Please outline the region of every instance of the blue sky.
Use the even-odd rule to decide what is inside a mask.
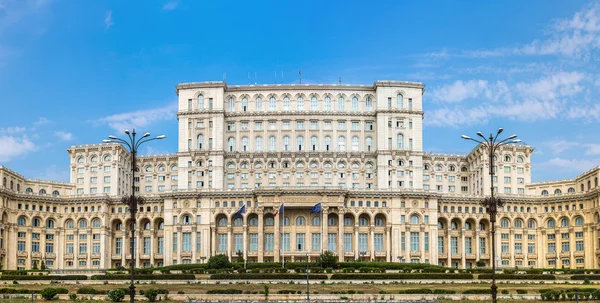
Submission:
[[[0,0],[0,163],[28,177],[67,181],[69,172],[67,148],[72,145],[98,143],[109,134],[118,134],[125,127],[136,126],[139,131],[167,135],[168,139],[152,143],[143,152],[147,154],[176,152],[177,133],[175,84],[182,82],[222,80],[225,73],[229,84],[248,84],[248,72],[261,84],[277,82],[294,83],[301,68],[304,83],[337,83],[339,77],[346,83],[370,84],[377,80],[391,79],[423,82],[427,85],[424,97],[424,151],[466,155],[474,145],[459,138],[461,134],[473,135],[480,130],[486,133],[502,127],[536,148],[532,161],[533,181],[571,178],[600,164],[600,102],[597,96],[600,91],[600,1],[533,1],[396,1],[367,3],[360,1],[198,1],[185,0],[123,1]]]

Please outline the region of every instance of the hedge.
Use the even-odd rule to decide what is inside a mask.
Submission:
[[[392,273],[370,274],[353,273],[347,274],[334,274],[331,276],[331,280],[378,280],[407,279],[445,279],[449,280],[456,279],[473,279],[473,275],[465,273],[460,274],[456,274],[434,273]]]
[[[161,275],[144,274],[140,275],[135,275],[135,280],[195,280],[195,275],[191,274],[167,274]],[[93,280],[129,280],[132,276],[125,274],[109,274],[107,275],[94,275],[90,278]]]
[[[491,294],[491,289],[489,288],[485,288],[487,289],[468,289],[463,291],[462,294]]]
[[[571,275],[571,280],[585,280],[586,278],[590,280],[600,280],[600,275],[573,275],[572,277]]]
[[[153,289],[155,290],[157,294],[169,294],[169,290],[165,289]],[[140,295],[144,295],[144,290],[139,290],[139,293]]]
[[[434,273],[432,272],[444,272],[448,270],[455,270],[435,265],[420,263],[407,263],[385,262],[340,262],[337,266],[341,269],[347,268],[358,269],[362,267],[377,268],[381,268],[387,270],[417,271]]]
[[[45,275],[41,276],[21,275],[0,275],[0,280],[87,280],[87,276],[83,275],[74,275],[54,276]]]
[[[425,288],[423,289],[408,289],[400,290],[399,289],[398,294],[453,294],[457,293],[453,290],[435,289]]]
[[[101,295],[106,294],[110,291],[108,290],[100,290],[90,287],[82,287],[77,290],[77,294],[82,294]],[[127,288],[117,288],[123,291],[127,294],[129,294],[129,289]]]
[[[34,293],[37,294],[41,292],[42,290],[21,289],[11,288],[0,288],[0,294],[30,294]],[[68,289],[62,288],[54,288],[57,292],[57,294],[68,294]]]
[[[496,279],[515,280],[556,280],[556,276],[552,275],[542,274],[496,274],[495,277]],[[477,279],[491,279],[491,274],[479,274]]]
[[[212,289],[207,291],[207,294],[242,294],[242,290],[234,289]]]
[[[239,274],[214,274],[210,276],[210,280],[239,280],[243,279],[254,280],[259,279],[272,280],[299,279],[306,279],[306,275],[300,274],[262,274],[244,273]],[[309,274],[309,279],[316,280],[327,280],[327,275],[323,274]]]

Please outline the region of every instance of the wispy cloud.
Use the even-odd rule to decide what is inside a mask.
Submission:
[[[599,162],[597,160],[585,159],[567,159],[556,157],[544,162],[539,163],[538,166],[541,170],[548,171],[558,171],[562,173],[580,174],[597,166]]]
[[[104,19],[105,29],[106,30],[108,30],[114,23],[112,16],[112,10],[109,10],[106,15]]]
[[[488,84],[487,80],[470,80],[466,81],[458,80],[451,84],[447,84],[435,90],[431,94],[431,99],[449,103],[453,103],[463,101],[463,100],[476,97],[485,90]]]
[[[0,128],[0,134],[8,134],[10,135],[22,133],[26,131],[26,128],[24,127],[15,126],[15,127]]]
[[[47,118],[43,117],[41,117],[33,123],[36,126],[42,125],[46,124],[50,122]]]
[[[11,160],[16,157],[20,156],[29,152],[35,151],[37,148],[35,144],[25,135],[20,136],[16,136],[0,135],[0,146],[3,146],[0,149],[0,162],[7,162]]]
[[[125,129],[145,127],[153,123],[167,120],[171,121],[175,116],[177,109],[177,103],[173,103],[165,107],[138,111],[115,114],[100,118],[93,121],[94,123],[107,125],[115,130],[120,132]]]
[[[166,11],[171,11],[176,9],[179,3],[179,1],[177,0],[171,0],[173,1],[169,1],[163,5],[162,9]]]
[[[72,134],[68,132],[60,131],[56,131],[54,134],[56,137],[63,141],[70,141],[72,138]]]
[[[51,165],[41,170],[37,169],[34,171],[29,173],[32,177],[38,179],[43,180],[47,180],[63,182],[69,182],[69,170],[65,170],[63,167],[59,167],[56,165]]]
[[[579,146],[579,142],[563,140],[555,140],[543,143],[543,145],[548,146],[554,155],[557,155],[562,153],[567,150],[575,148]]]

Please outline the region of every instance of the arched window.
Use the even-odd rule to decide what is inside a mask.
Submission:
[[[472,228],[471,223],[469,222],[465,222],[465,230],[471,230]]]
[[[331,111],[332,109],[332,107],[331,98],[327,96],[326,98],[325,96],[324,103],[324,110],[327,111]]]
[[[53,229],[55,226],[55,221],[52,219],[48,219],[46,223],[46,228]]]
[[[352,165],[352,169],[358,169],[360,168],[360,164],[357,162],[353,162]]]
[[[290,109],[290,101],[289,97],[284,97],[283,102],[283,111],[289,111]]]
[[[352,137],[352,141],[351,145],[352,143],[351,150],[354,151],[359,151],[359,140],[358,136],[354,136]]]
[[[401,133],[397,134],[397,149],[404,149],[404,138],[403,134],[399,134]]]
[[[159,224],[158,229],[160,230],[164,230],[164,223],[162,220]]]
[[[562,191],[559,189],[555,189],[554,194],[555,195],[557,196],[562,194]]]
[[[284,151],[289,151],[290,149],[290,140],[289,136],[284,136],[282,142],[282,147]]]
[[[264,226],[273,226],[274,224],[274,218],[272,217],[267,217],[263,220],[265,220],[264,224],[266,225]]]
[[[100,219],[96,218],[92,220],[92,228],[100,228],[101,226],[101,224]]]
[[[458,225],[455,221],[451,221],[450,227],[451,225],[451,230],[456,230],[458,229]]]
[[[296,168],[304,168],[304,163],[300,161],[300,163],[299,161],[296,165]]]
[[[233,112],[234,110],[234,100],[233,98],[229,98],[228,101],[228,110],[229,112]]]
[[[90,162],[93,163],[97,163],[98,161],[98,157],[95,155],[94,155],[90,158]]]
[[[338,220],[337,217],[333,216],[329,216],[331,217],[328,217],[328,226],[336,226],[338,224]]]
[[[84,163],[85,159],[84,161],[84,157],[81,156],[77,158],[76,162],[79,163]]]
[[[524,162],[524,158],[522,156],[518,156],[516,162],[519,163],[523,163]]]
[[[533,219],[529,219],[528,222],[528,228],[531,229],[535,229],[537,228],[537,224],[535,220]]]
[[[555,221],[553,219],[549,219],[547,222],[547,228],[555,228]]]
[[[40,227],[41,223],[40,219],[38,218],[34,218],[32,222],[32,226],[35,227]]]
[[[178,169],[177,165],[172,165],[171,167],[171,171],[178,171]]]
[[[341,151],[345,151],[346,149],[346,144],[345,137],[343,136],[339,136],[338,139],[338,150]]]
[[[204,136],[201,134],[200,133],[197,137],[197,145],[198,149],[202,150],[204,145]]]
[[[166,169],[164,165],[160,165],[158,168],[159,173],[160,172],[162,172],[166,171]]]
[[[543,196],[548,196],[548,191],[547,190],[543,190],[541,194]]]
[[[149,220],[148,222],[147,220],[144,224],[143,229],[146,230],[150,230],[151,228]]]
[[[52,196],[57,197],[61,194],[56,190],[55,189],[52,193]]]
[[[262,97],[261,99],[260,97],[256,99],[255,102],[256,107],[256,111],[260,111],[264,110],[262,108]],[[272,97],[271,96],[270,101],[272,98],[273,102],[274,103],[275,103],[275,99],[276,98]]]
[[[312,220],[311,224],[314,226],[319,226],[321,225],[321,221],[320,217],[312,217],[311,222]]]
[[[442,171],[442,166],[439,164],[435,166],[435,171]]]
[[[46,190],[44,189],[40,189],[39,192],[40,195],[45,195],[46,194]]]
[[[366,151],[372,151],[373,147],[373,139],[369,136],[367,137],[366,138],[365,143],[366,147]]]
[[[244,111],[244,112],[248,110],[249,109],[248,106],[248,100],[247,98],[243,98],[242,101],[242,111]]]
[[[297,100],[297,109],[295,110],[300,111],[304,111],[304,101],[302,97],[298,97]]]
[[[276,137],[274,136],[270,136],[269,139],[269,151],[276,151]]]
[[[365,216],[360,216],[359,219],[359,225],[362,226],[368,226],[369,224],[369,219]]]
[[[482,230],[486,230],[486,226],[485,223],[481,222],[479,224],[479,229]]]
[[[311,98],[311,111],[317,111],[318,109],[318,101],[316,97],[314,96],[312,97]]]
[[[302,136],[298,136],[297,138],[297,142],[298,150],[300,151],[304,150],[304,137]]]
[[[248,151],[248,137],[244,136],[243,138],[242,136],[242,151]]]
[[[153,167],[151,166],[146,166],[145,169],[146,172],[152,172],[153,171]]]
[[[81,219],[79,222],[79,224],[78,224],[80,229],[82,229],[87,228],[88,224],[86,220],[85,219]]]
[[[343,96],[340,96],[338,99],[338,111],[342,112],[346,109],[344,109],[345,101]]]
[[[583,226],[584,222],[583,217],[579,216],[578,215],[575,219],[575,226]]]
[[[343,162],[339,162],[338,165],[339,170],[340,169],[344,169],[345,167],[345,163]]]
[[[275,97],[271,97],[269,100],[269,111],[275,111],[276,109],[276,101]],[[257,101],[257,108],[259,105],[259,103],[262,109],[262,99],[258,98]]]
[[[255,165],[256,170],[257,169],[261,169],[262,167],[262,163],[260,162],[256,162]]]
[[[238,217],[235,218],[233,222],[233,225],[236,226],[242,226],[243,224],[243,220],[242,218],[238,216]]]
[[[221,217],[223,218],[220,218],[218,222],[218,226],[225,227],[223,226],[227,226],[227,219],[225,217]]]
[[[410,218],[410,224],[415,224],[413,225],[419,224],[419,217],[416,215],[412,215]]]
[[[344,226],[352,226],[353,224],[353,218],[349,216],[345,216],[344,219]]]
[[[520,219],[516,219],[514,222],[514,227],[517,228],[523,228],[523,221]]]
[[[315,151],[318,150],[318,140],[317,136],[311,136],[311,144],[310,142],[311,146],[311,150]]]
[[[331,148],[331,137],[329,136],[325,136],[324,140],[325,150],[325,151],[329,151]]]
[[[310,163],[310,168],[316,168],[318,167],[318,163],[315,161],[314,161]]]
[[[197,103],[198,109],[202,110],[203,108],[204,110],[204,97],[203,95],[199,95],[197,99]]]
[[[358,111],[358,99],[357,97],[353,97],[352,100],[352,111]]]
[[[260,136],[255,138],[255,150],[258,151],[262,151],[263,149],[263,143],[262,136],[261,138]]]
[[[400,94],[398,94],[397,97],[397,107],[398,109],[402,109],[403,107],[403,96]]]
[[[461,172],[467,172],[468,170],[466,166],[462,166],[464,167],[461,167]]]
[[[233,137],[229,137],[228,140],[228,151],[233,152],[235,149],[235,139]]]
[[[74,227],[74,221],[70,219],[66,221],[65,224],[65,228],[69,229],[73,229]]]
[[[366,169],[373,169],[374,167],[373,163],[371,162],[367,162],[365,166]]]
[[[501,227],[504,228],[509,228],[509,220],[507,218],[503,218],[501,221]]]
[[[575,189],[572,187],[571,186],[568,190],[568,193],[575,193]]]
[[[509,155],[505,155],[504,158],[504,162],[510,162],[511,161],[511,157]]]
[[[376,216],[375,219],[375,226],[384,226],[384,222],[385,222],[384,218],[381,216]]]
[[[249,218],[248,223],[249,226],[258,226],[258,217],[256,216],[252,216],[254,217]]]
[[[234,169],[236,168],[236,164],[234,162],[230,162],[227,164],[227,168],[230,169]]]
[[[301,216],[296,218],[296,226],[302,226],[306,225],[306,219],[303,217]]]
[[[289,217],[285,216],[282,221],[283,221],[283,226],[288,226],[290,225],[290,221]]]
[[[22,216],[18,218],[17,222],[18,226],[25,226],[26,224],[26,218]]]
[[[438,220],[438,225],[437,226],[439,230],[442,230],[443,228],[443,223],[439,221]]]
[[[561,219],[561,227],[568,227],[569,225],[569,219],[565,217]]]

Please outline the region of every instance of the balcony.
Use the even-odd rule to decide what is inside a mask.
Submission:
[[[256,251],[249,251],[248,253],[247,251],[247,256],[258,256],[258,252]]]
[[[24,251],[18,251],[17,254],[18,257],[28,257],[28,252]]]
[[[561,251],[560,256],[561,260],[563,258],[569,258],[571,257],[571,253],[567,251],[568,252],[562,252]]]
[[[190,257],[192,256],[192,252],[190,251],[184,251],[182,252],[181,253],[181,257]]]
[[[122,255],[120,254],[113,254],[111,257],[112,260],[120,260],[122,259]]]
[[[78,259],[87,259],[87,255],[88,257],[87,253],[81,253],[79,254],[78,255]]]
[[[600,255],[600,248],[598,249],[595,250],[596,255]]]
[[[162,253],[156,253],[155,255],[154,253],[154,258],[157,259],[163,259],[164,257]]]
[[[447,259],[447,256],[449,256],[445,253],[439,253],[438,255],[438,259]]]
[[[142,254],[141,256],[140,254],[140,259],[150,259],[150,254]]]
[[[74,254],[70,253],[70,254],[68,253],[64,255],[63,258],[65,259],[72,260],[74,258]]]
[[[411,251],[410,254],[411,257],[419,257],[421,256],[421,252],[419,251]]]
[[[524,257],[525,256],[521,253],[517,253],[516,255],[515,253],[515,258],[518,259],[523,259]]]
[[[537,259],[537,254],[533,253],[528,253],[530,254],[527,254],[528,259]]]
[[[557,255],[556,256],[556,252],[550,252],[546,254],[546,258],[551,259],[555,259]]]
[[[354,252],[352,251],[345,251],[344,254],[344,256],[349,257],[350,257],[354,256]]]
[[[101,258],[101,254],[97,253],[94,253],[91,255],[92,259],[99,259]]]
[[[585,255],[585,251],[575,251],[574,254],[575,257],[584,257]]]
[[[510,259],[511,255],[510,253],[501,253],[501,258],[504,259]]]
[[[386,251],[375,251],[375,257],[383,257],[387,256],[387,255]]]
[[[45,257],[47,259],[55,259],[56,257],[55,253],[47,253]]]
[[[480,254],[480,255],[479,259],[488,260],[490,259],[490,255],[488,254]]]
[[[466,254],[466,259],[476,259],[476,255],[474,254]]]
[[[458,253],[452,253],[451,256],[452,259],[462,259],[462,254]]]

